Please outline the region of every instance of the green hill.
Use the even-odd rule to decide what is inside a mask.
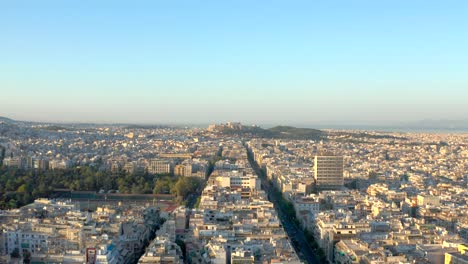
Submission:
[[[241,130],[237,129],[224,128],[220,132],[226,135],[236,135],[248,137],[270,138],[287,139],[292,139],[315,140],[322,139],[326,137],[326,133],[320,130],[305,128],[299,128],[288,126],[277,126],[272,128],[266,129],[261,128],[256,126],[250,127],[245,125]]]
[[[326,135],[323,131],[315,129],[305,128],[299,128],[288,126],[277,126],[269,129],[267,130],[271,132],[272,133],[277,137],[281,137],[297,139],[317,139],[325,136]]]
[[[0,116],[0,122],[11,123],[15,122],[15,121],[9,118],[4,117]]]

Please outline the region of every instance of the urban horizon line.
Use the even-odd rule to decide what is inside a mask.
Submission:
[[[440,131],[461,132],[468,132],[468,120],[431,119],[426,119],[410,121],[388,121],[384,122],[380,121],[349,122],[330,121],[332,122],[323,122],[319,121],[307,123],[293,122],[252,122],[241,120],[219,120],[211,122],[189,122],[179,121],[172,122],[156,121],[152,122],[148,121],[98,121],[62,120],[31,120],[19,119],[2,116],[0,116],[0,122],[2,118],[16,122],[47,124],[72,125],[114,125],[119,126],[123,125],[156,126],[191,127],[206,127],[212,124],[222,124],[230,122],[238,122],[248,126],[257,126],[268,129],[277,126],[286,126],[328,130],[367,130],[387,132],[404,132],[419,131],[436,132]]]

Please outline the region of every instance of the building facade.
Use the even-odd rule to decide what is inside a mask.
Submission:
[[[331,190],[340,189],[344,186],[343,169],[344,164],[343,160],[343,156],[339,156],[327,155],[320,156],[316,155],[314,159],[314,176],[317,188],[323,190]]]

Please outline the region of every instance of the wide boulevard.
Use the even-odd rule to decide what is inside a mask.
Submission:
[[[300,258],[310,264],[319,264],[316,254],[315,250],[311,247],[306,238],[301,227],[291,220],[280,204],[279,199],[273,193],[273,187],[266,177],[260,169],[258,165],[253,159],[251,153],[247,150],[249,154],[249,161],[256,174],[261,178],[262,184],[262,188],[267,192],[269,200],[273,203],[277,212],[281,222],[286,232],[291,240],[292,244]]]

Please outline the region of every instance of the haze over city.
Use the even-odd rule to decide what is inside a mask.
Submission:
[[[5,1],[0,4],[0,82],[1,94],[0,115],[21,120],[73,122],[177,123],[204,124],[234,120],[255,124],[350,125],[388,125],[425,120],[466,120],[468,91],[468,54],[465,49],[468,45],[466,12],[468,5],[465,1],[337,1],[330,2],[300,1],[139,1],[135,3],[116,1]]]

